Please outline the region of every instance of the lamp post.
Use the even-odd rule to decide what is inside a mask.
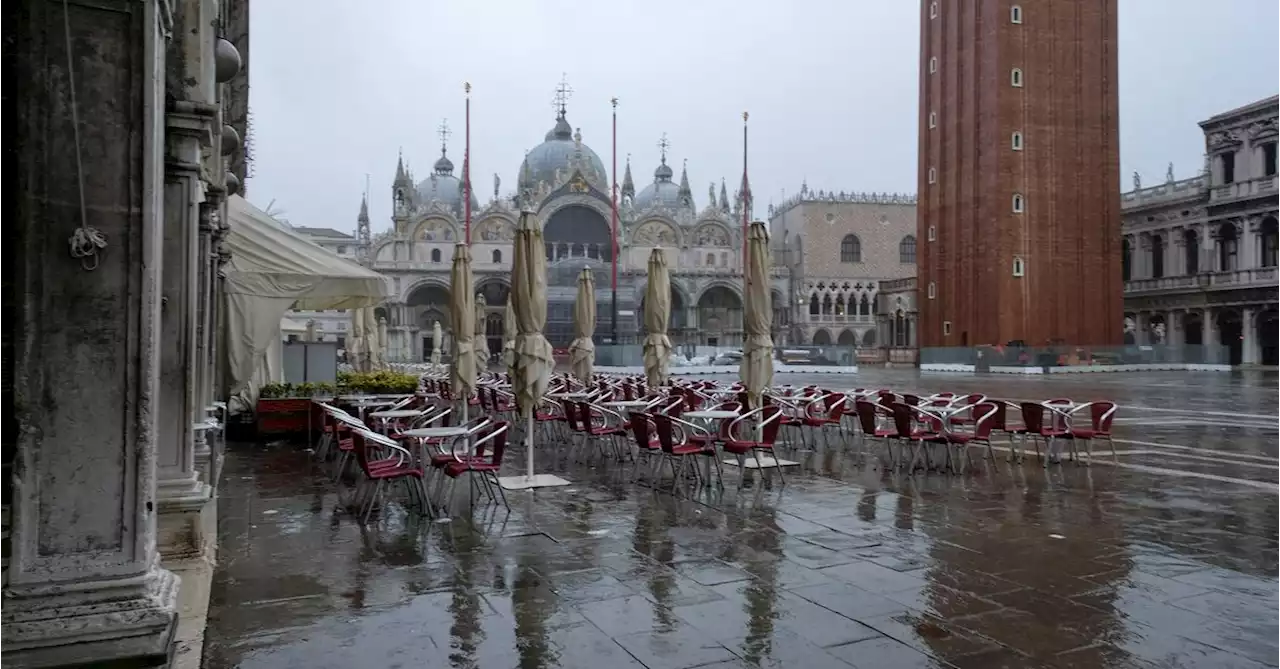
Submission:
[[[612,180],[611,193],[611,244],[612,248],[611,261],[611,344],[616,346],[618,342],[618,291],[617,287],[618,277],[618,195],[617,172],[617,117],[616,112],[618,100],[615,96],[611,101],[613,110],[612,119],[612,163],[611,176]]]

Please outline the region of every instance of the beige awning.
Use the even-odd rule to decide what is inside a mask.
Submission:
[[[547,388],[554,365],[553,349],[543,334],[546,320],[547,286],[545,250],[541,225],[530,211],[521,213],[514,243],[513,271],[510,298],[513,302],[518,331],[514,344],[516,372],[513,376],[513,390],[522,415],[530,417]]]

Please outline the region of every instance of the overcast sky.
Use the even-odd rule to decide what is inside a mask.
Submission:
[[[814,189],[915,192],[919,3],[914,0],[801,0],[765,3],[718,0],[610,0],[588,3],[553,0],[309,0],[257,0],[251,4],[251,97],[253,164],[247,195],[259,207],[273,203],[292,224],[352,231],[368,174],[374,231],[390,227],[390,186],[399,149],[422,180],[440,153],[437,128],[446,117],[453,131],[449,153],[461,173],[464,119],[463,81],[472,82],[472,184],[482,204],[491,198],[494,172],[501,176],[503,193],[513,190],[522,156],[553,126],[552,93],[564,74],[573,90],[567,119],[609,166],[611,96],[619,97],[618,170],[629,153],[638,190],[651,181],[664,131],[671,142],[669,161],[677,171],[685,158],[698,208],[706,204],[707,185],[726,177],[731,193],[742,171],[741,113],[750,111],[750,170],[758,218],[769,204],[797,191],[804,179]],[[1277,0],[1223,0],[1211,11],[1203,0],[1121,0],[1120,5],[1120,92],[1121,172],[1126,190],[1136,169],[1148,185],[1161,181],[1171,160],[1180,179],[1202,167],[1203,138],[1195,123],[1216,113],[1277,93],[1280,80],[1277,55]]]

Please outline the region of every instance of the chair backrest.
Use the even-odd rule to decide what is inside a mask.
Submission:
[[[1023,423],[1027,431],[1033,433],[1037,433],[1041,432],[1044,426],[1043,416],[1046,409],[1041,404],[1034,402],[1021,402],[1019,405],[1021,412]]]
[[[908,438],[914,433],[914,413],[910,405],[899,402],[894,402],[890,408],[893,413],[893,418],[896,434],[895,436],[899,438]]]
[[[1008,403],[1002,400],[995,400],[991,402],[996,406],[996,410],[991,419],[993,430],[999,430],[1004,431],[1008,429],[1007,415]]]
[[[651,436],[651,420],[645,412],[634,412],[629,412],[630,418],[630,427],[638,448],[642,450],[648,450]]]
[[[665,406],[660,406],[655,413],[659,413],[678,418],[683,414],[686,404],[684,399],[678,397],[666,402]]]
[[[911,406],[917,406],[921,404],[921,399],[919,396],[911,394],[904,394],[902,397],[902,402],[907,404]]]
[[[587,401],[580,401],[575,403],[576,415],[581,429],[588,432],[593,426],[593,414],[591,406]]]
[[[876,405],[864,400],[855,400],[855,410],[858,417],[860,427],[863,433],[867,435],[875,435],[877,428],[877,420]]]
[[[479,457],[484,457],[487,451],[490,455],[489,460],[495,466],[501,465],[505,450],[510,425],[505,421],[495,421],[484,426],[477,434],[477,438],[475,442],[475,454]]]
[[[1114,402],[1108,401],[1095,401],[1090,403],[1091,427],[1096,432],[1109,433],[1111,429],[1113,419],[1118,407]]]
[[[940,399],[951,399],[955,397],[955,394],[951,392],[941,392],[936,394],[932,397]]]
[[[772,445],[775,443],[782,425],[782,410],[779,406],[770,404],[761,408],[760,419],[763,426],[761,434],[761,441],[766,444]]]
[[[1001,412],[1002,404],[984,401],[976,404],[971,407],[975,424],[974,437],[983,440],[989,440],[991,432],[996,429],[995,418],[997,414]]]
[[[574,402],[564,398],[561,402],[564,412],[566,420],[570,429],[574,431],[580,431],[584,428],[580,427],[577,415],[577,410]]]
[[[647,416],[651,420],[656,433],[661,449],[668,454],[672,453],[675,446],[674,435],[674,428],[671,416],[659,413],[652,413]]]

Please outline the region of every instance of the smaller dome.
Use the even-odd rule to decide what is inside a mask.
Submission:
[[[633,202],[634,209],[642,211],[651,208],[662,207],[672,209],[680,208],[680,198],[679,187],[668,179],[656,181],[643,189],[635,198]]]
[[[441,158],[436,161],[433,166],[434,172],[438,175],[451,175],[454,168],[452,161],[442,154]]]
[[[659,182],[665,181],[670,182],[673,177],[673,169],[665,163],[665,159],[659,166],[654,173],[655,179]]]
[[[463,213],[462,184],[460,179],[449,174],[442,174],[436,173],[418,183],[415,188],[418,195],[418,201],[423,205],[428,205],[434,200],[436,200],[460,217]],[[479,203],[473,188],[471,195],[471,206],[473,211],[479,210]]]

